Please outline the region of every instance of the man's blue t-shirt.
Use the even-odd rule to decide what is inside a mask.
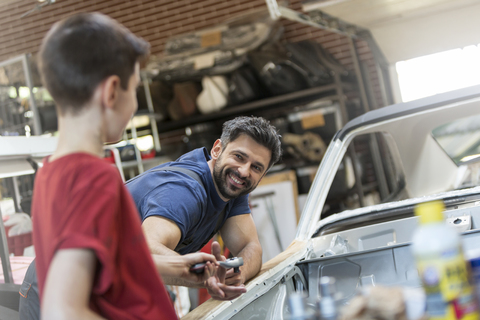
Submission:
[[[181,231],[181,238],[179,243],[188,242],[186,246],[178,250],[181,255],[198,251],[204,242],[208,241],[217,224],[221,211],[227,206],[224,218],[221,227],[229,217],[244,214],[249,214],[248,195],[243,196],[224,202],[217,193],[207,161],[211,159],[205,148],[199,148],[183,155],[175,161],[163,164],[147,171],[143,174],[127,182],[126,186],[132,195],[143,222],[147,217],[154,216],[164,217],[175,222]],[[196,172],[203,183],[203,187],[193,178],[184,173],[176,171],[155,171],[156,169],[167,166],[172,167],[178,166]]]

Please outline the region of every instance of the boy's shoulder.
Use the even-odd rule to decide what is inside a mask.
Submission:
[[[77,184],[77,187],[84,186],[89,186],[93,187],[99,184],[123,184],[119,172],[115,166],[100,158],[86,153],[76,153],[64,156],[51,162],[46,161],[41,170],[41,175],[49,180],[47,177],[54,177],[56,176],[61,179],[64,183],[72,186]]]
[[[116,168],[110,163],[101,158],[98,157],[91,154],[79,152],[80,153],[72,153],[61,157],[51,162],[47,161],[50,159],[45,159],[44,163],[44,167],[48,167],[58,169],[71,169],[79,171],[84,170],[104,171],[109,172],[115,172]]]

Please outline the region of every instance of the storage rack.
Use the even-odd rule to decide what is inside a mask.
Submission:
[[[353,87],[351,84],[338,82],[318,87],[311,88],[282,95],[266,98],[235,106],[225,108],[220,111],[214,113],[208,114],[195,115],[185,119],[174,121],[163,122],[158,127],[158,132],[162,133],[185,128],[189,126],[205,122],[225,119],[233,117],[238,115],[255,113],[273,110],[277,112],[282,110],[287,111],[304,103],[319,99],[326,100],[338,101],[342,116],[342,124],[344,124],[348,118],[345,103],[346,98],[345,91],[352,91]]]
[[[41,167],[44,158],[54,152],[58,143],[58,137],[33,136],[29,137],[0,137],[0,179],[12,179],[16,186],[15,179],[20,176],[34,174],[37,170],[33,167]],[[13,283],[13,277],[9,257],[9,251],[7,243],[7,236],[3,222],[1,209],[0,212],[0,256],[5,283],[0,284],[0,307],[5,306],[11,309],[18,310],[19,295],[18,293],[20,286]],[[124,180],[122,167],[118,150],[114,149],[113,153],[116,166]],[[14,190],[14,201],[16,211],[19,207],[19,195],[18,190]],[[110,148],[106,145],[105,150]]]
[[[0,91],[0,117],[3,121],[0,124],[0,129],[7,129],[8,134],[19,135],[17,129],[22,128],[26,125],[32,126],[32,135],[39,135],[43,134],[42,123],[39,110],[38,103],[35,99],[33,92],[34,82],[32,72],[30,65],[30,54],[25,54],[0,62],[0,68],[5,68],[14,69],[12,68],[22,69],[23,77],[21,80],[21,85],[26,85],[29,90],[29,96],[28,101],[30,109],[30,119],[22,116],[22,120],[18,115],[13,114],[7,104],[12,102],[7,95],[8,88],[16,86],[18,87],[18,83],[13,83],[3,84],[6,90]],[[145,77],[142,72],[142,80],[144,84],[145,92],[149,113],[152,136],[153,136],[155,151],[160,152],[160,142],[158,137],[158,133],[156,125],[155,116],[153,112],[153,107],[148,84],[149,79]],[[140,152],[134,143],[136,160],[132,162],[116,164],[117,166],[121,165],[127,167],[136,166],[141,174],[144,170]],[[137,133],[136,128],[131,120],[131,138],[135,141],[137,137]],[[114,153],[114,157],[118,157],[118,152],[110,148]],[[125,139],[128,140],[128,137],[125,131]],[[10,131],[17,131],[16,133]]]
[[[334,70],[334,81],[330,84],[254,101],[234,106],[228,106],[220,111],[209,114],[198,114],[182,120],[158,123],[158,132],[164,137],[174,134],[184,134],[188,136],[191,126],[213,121],[218,126],[224,121],[239,115],[260,115],[267,112],[283,115],[289,112],[299,110],[298,106],[312,101],[329,100],[339,109],[341,116],[341,127],[351,119],[370,110],[382,107],[376,100],[365,66],[360,60],[357,44],[357,40],[362,40],[367,42],[375,58],[375,65],[379,78],[379,85],[383,102],[387,105],[393,103],[391,88],[388,75],[388,64],[369,31],[336,18],[327,15],[322,12],[311,12],[307,14],[303,14],[284,7],[275,0],[266,0],[271,17],[275,20],[282,18],[323,29],[346,36],[351,54],[355,79],[353,83],[346,83],[341,80],[339,71],[335,70],[333,66],[328,66],[330,70]],[[379,143],[374,135],[369,135],[369,146],[372,150],[372,157],[368,159],[374,169],[376,182],[379,186],[380,193],[384,198],[387,188],[385,181],[382,160]],[[364,192],[369,186],[362,184],[360,174],[354,165],[356,181],[355,189],[363,206]],[[347,110],[347,102],[355,100],[360,102],[361,110]],[[348,152],[354,163],[359,163],[358,153],[361,151],[352,149]]]
[[[17,64],[21,64],[22,66],[24,77],[24,84],[28,87],[29,91],[29,106],[32,112],[32,117],[31,124],[33,128],[33,135],[40,135],[43,133],[41,123],[37,106],[36,102],[34,98],[33,89],[33,83],[32,76],[29,63],[30,54],[24,54],[19,56],[0,62],[0,68],[6,68],[11,67]],[[6,123],[5,126],[11,127],[31,123],[22,123],[11,114],[9,112],[5,106],[2,108],[0,108],[2,117],[4,122],[8,119],[12,123]]]
[[[50,137],[32,136],[30,137],[0,137],[0,178],[9,178],[15,181],[16,177],[35,173],[35,169],[32,166],[32,161],[40,165],[43,158],[48,155],[54,152],[57,144],[57,137]],[[7,241],[7,237],[3,223],[2,214],[0,209],[0,256],[5,283],[0,284],[0,297],[1,305],[14,310],[18,310],[19,297],[18,293],[20,286],[13,283],[13,277],[10,262]],[[18,192],[15,191],[14,202],[18,201]],[[18,204],[14,205],[17,209]]]
[[[366,41],[373,54],[375,66],[379,79],[379,84],[381,95],[385,105],[390,105],[394,103],[392,88],[389,78],[389,63],[378,46],[369,30],[359,26],[347,22],[316,9],[306,13],[293,10],[285,7],[283,3],[277,0],[265,0],[271,17],[274,21],[282,18],[299,23],[334,33],[343,35],[347,37],[360,97],[365,112],[381,107],[375,101],[372,87],[364,65],[360,62],[359,53],[356,44],[356,40],[362,40]],[[375,175],[383,199],[387,192],[387,186],[385,180],[385,174],[379,142],[373,133],[368,138],[370,141],[370,147],[372,150],[372,156],[370,160],[375,171]],[[364,191],[369,186],[363,186],[361,182],[359,173],[354,166],[356,181],[355,189],[360,200],[361,207],[364,205]],[[353,147],[348,151],[354,162],[358,162],[358,158]]]

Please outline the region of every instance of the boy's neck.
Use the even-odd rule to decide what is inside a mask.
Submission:
[[[91,106],[84,109],[80,114],[76,115],[69,114],[63,115],[58,117],[59,133],[59,138],[57,148],[56,150],[50,158],[50,161],[73,153],[77,153],[81,152],[85,153],[89,153],[96,156],[101,156],[103,152],[104,138],[104,118],[100,107]]]

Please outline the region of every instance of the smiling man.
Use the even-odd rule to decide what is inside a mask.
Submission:
[[[275,128],[262,118],[254,117],[238,117],[224,123],[221,138],[215,142],[209,156],[206,148],[196,149],[182,156],[175,161],[160,165],[131,180],[127,184],[142,218],[142,227],[152,253],[166,255],[188,254],[199,250],[219,231],[225,244],[234,256],[242,257],[244,261],[239,273],[234,273],[232,269],[227,272],[218,267],[217,274],[203,284],[213,298],[219,300],[231,300],[245,292],[244,283],[257,274],[261,266],[262,251],[248,204],[248,194],[255,189],[268,170],[281,157],[281,148],[280,137]],[[166,284],[194,287],[197,286],[180,278],[163,277]],[[218,243],[214,242],[212,246],[212,252],[218,260],[223,260]]]

